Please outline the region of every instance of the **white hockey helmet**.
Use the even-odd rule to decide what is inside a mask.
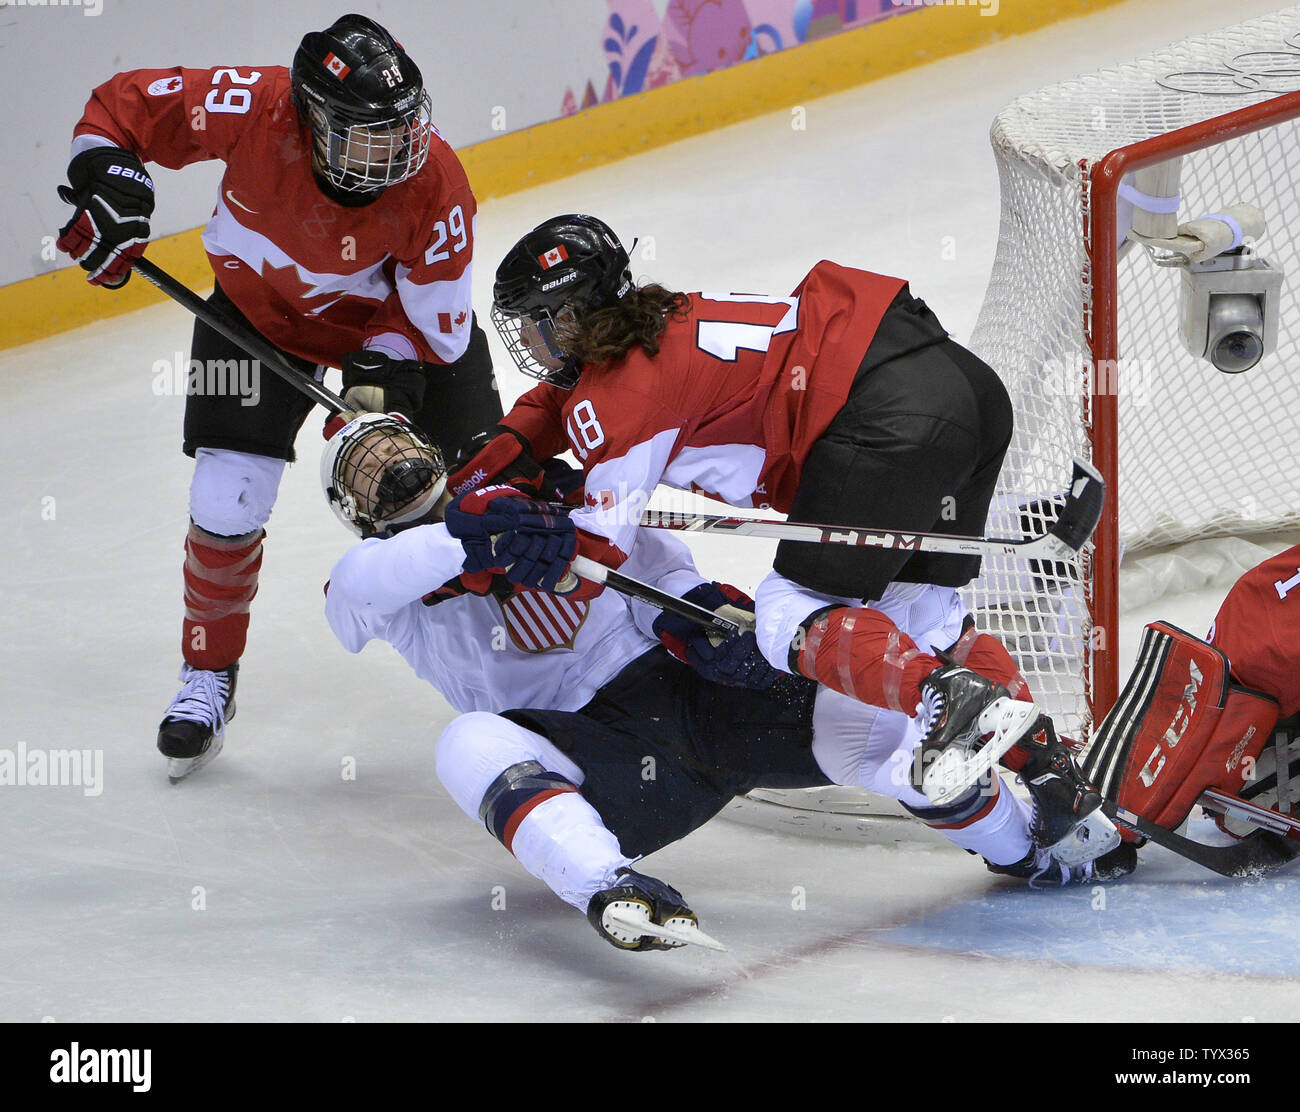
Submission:
[[[399,415],[370,412],[354,415],[329,435],[321,460],[321,483],[334,514],[352,531],[363,538],[420,522],[435,508],[446,486],[447,469],[440,450],[420,431]]]

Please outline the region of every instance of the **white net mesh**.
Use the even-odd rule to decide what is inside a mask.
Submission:
[[[1228,377],[1185,351],[1179,337],[1179,271],[1157,267],[1141,248],[1127,250],[1115,275],[1090,273],[1091,168],[1109,153],[1300,90],[1300,6],[1223,31],[1187,40],[1144,58],[1061,83],[1015,101],[998,116],[991,133],[1001,179],[1002,220],[996,262],[971,347],[1001,374],[1015,403],[1017,428],[989,521],[989,536],[1040,534],[1055,514],[1045,502],[1068,482],[1073,457],[1093,458],[1091,325],[1094,296],[1114,282],[1118,301],[1117,365],[1101,369],[1118,404],[1119,481],[1107,494],[1118,502],[1121,544],[1130,552],[1196,538],[1202,545],[1241,544],[1240,571],[1256,562],[1254,546],[1204,538],[1265,532],[1300,525],[1300,468],[1294,465],[1300,418],[1291,381],[1300,326],[1291,309],[1291,289],[1300,274],[1300,123],[1282,123],[1227,142],[1216,142],[1207,127],[1201,149],[1183,159],[1180,223],[1244,201],[1262,209],[1268,223],[1258,251],[1291,277],[1283,290],[1279,350],[1250,373]],[[965,595],[982,629],[1003,639],[1019,660],[1036,698],[1064,732],[1084,742],[1091,729],[1093,569],[1113,566],[1088,546],[1080,570],[990,558]],[[737,804],[740,821],[834,837],[890,841],[924,830],[887,799],[841,789],[758,794]],[[1165,584],[1188,581],[1177,560],[1159,554],[1134,562],[1119,590],[1153,599]],[[1096,234],[1121,237],[1115,227]]]
[[[1040,531],[1045,520],[1032,504],[1065,484],[1073,456],[1090,457],[1093,431],[1090,331],[1093,300],[1109,281],[1118,283],[1118,361],[1095,372],[1118,403],[1119,483],[1107,493],[1118,504],[1121,541],[1127,551],[1196,538],[1271,530],[1300,522],[1300,471],[1291,458],[1300,428],[1290,380],[1299,330],[1285,289],[1279,350],[1250,373],[1228,376],[1186,352],[1179,337],[1179,270],[1157,267],[1139,247],[1124,252],[1116,276],[1089,273],[1090,169],[1109,153],[1300,89],[1300,8],[1292,8],[1022,97],[1000,113],[991,131],[1003,189],[1000,243],[986,299],[971,346],[1004,377],[1016,407],[1017,429],[987,531],[998,536]],[[1087,736],[1091,622],[1087,606],[1092,568],[1107,563],[1085,560],[1083,583],[1064,567],[1034,568],[993,559],[967,596],[984,630],[1002,637],[1021,660],[1030,686],[1068,734]],[[1219,144],[1206,127],[1206,148],[1184,157],[1180,222],[1244,201],[1260,207],[1269,225],[1258,252],[1290,275],[1297,274],[1300,206],[1300,125],[1291,121]],[[1122,229],[1092,228],[1092,235],[1121,237],[1128,224],[1121,209]]]
[[[1091,167],[1112,152],[1300,90],[1300,6],[1023,96],[998,115],[991,133],[1001,179],[1002,213],[998,254],[971,346],[1003,376],[1016,406],[1017,429],[987,529],[988,535],[1017,536],[1042,532],[1055,511],[1040,503],[1065,487],[1074,457],[1092,458],[1091,324],[1094,295],[1115,282],[1118,305],[1117,365],[1101,369],[1118,404],[1119,482],[1107,494],[1118,501],[1120,540],[1129,553],[1195,538],[1202,545],[1241,544],[1240,570],[1255,562],[1254,546],[1204,538],[1263,532],[1300,524],[1300,469],[1292,461],[1300,436],[1300,411],[1291,382],[1300,323],[1290,311],[1290,289],[1300,271],[1300,123],[1284,123],[1223,143],[1206,133],[1201,151],[1184,156],[1180,223],[1244,201],[1263,210],[1269,230],[1257,245],[1261,254],[1292,277],[1284,288],[1278,352],[1250,373],[1229,377],[1187,354],[1178,336],[1179,271],[1157,267],[1141,248],[1127,250],[1115,275],[1090,273]],[[1019,659],[1037,700],[1069,735],[1086,741],[1091,723],[1093,569],[1112,566],[1089,548],[1080,570],[986,558],[983,575],[966,593],[982,629],[1003,639]],[[778,829],[886,842],[925,830],[888,801],[861,791],[762,792],[736,805],[734,817]],[[1158,554],[1133,563],[1119,589],[1150,601],[1167,584],[1187,581],[1178,560]]]

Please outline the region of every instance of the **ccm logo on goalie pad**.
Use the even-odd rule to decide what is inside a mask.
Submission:
[[[1257,755],[1277,720],[1278,704],[1269,697],[1231,682],[1227,657],[1215,647],[1168,623],[1154,622],[1145,629],[1138,663],[1118,701],[1101,725],[1085,763],[1085,773],[1094,779],[1105,797],[1166,830],[1174,830],[1186,819],[1203,790],[1212,788],[1233,792],[1241,788],[1240,768]]]
[[[1197,706],[1196,697],[1204,678],[1194,659],[1188,661],[1189,681],[1185,687],[1182,699],[1175,711],[1173,719],[1156,744],[1138,776],[1146,787],[1151,788],[1166,764],[1167,756],[1166,750],[1172,750],[1177,746],[1195,714]]]

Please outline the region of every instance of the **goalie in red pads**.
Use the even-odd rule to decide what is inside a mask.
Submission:
[[[1165,830],[1177,831],[1198,804],[1210,811],[1223,830],[1243,838],[1259,828],[1300,838],[1300,825],[1290,818],[1295,802],[1293,765],[1300,753],[1294,719],[1300,709],[1300,594],[1300,547],[1294,547],[1256,566],[1239,579],[1224,600],[1206,641],[1162,621],[1146,627],[1134,673],[1101,727],[1084,766],[1108,800]]]

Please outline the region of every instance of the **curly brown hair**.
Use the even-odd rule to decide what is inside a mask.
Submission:
[[[557,339],[565,351],[587,365],[600,365],[619,359],[634,347],[641,346],[650,357],[658,354],[662,335],[670,319],[684,319],[691,302],[687,294],[670,290],[658,284],[648,284],[631,291],[615,304],[557,326]]]

